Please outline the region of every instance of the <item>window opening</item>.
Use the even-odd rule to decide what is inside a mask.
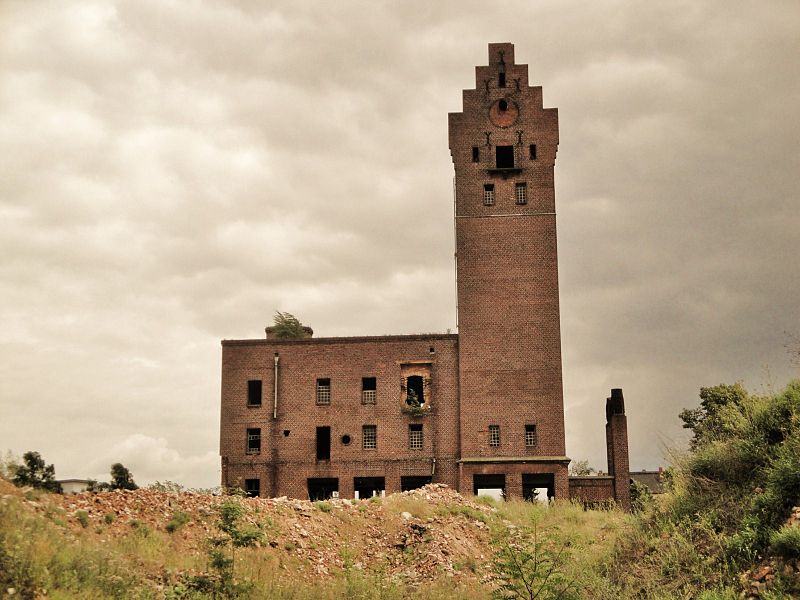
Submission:
[[[341,436],[341,443],[346,446],[350,444],[351,442],[351,436],[347,434]]]
[[[354,477],[354,497],[359,499],[370,498],[374,496],[381,496],[385,489],[385,477]]]
[[[479,147],[475,146],[473,147],[472,148],[472,162],[476,163],[480,161],[480,151]]]
[[[546,503],[555,497],[555,490],[554,475],[551,473],[544,473],[530,474],[522,473],[522,483],[523,499],[529,501],[538,501]]]
[[[523,182],[524,183],[515,183],[515,199],[517,205],[523,205],[527,204],[527,184]]]
[[[508,104],[507,100],[503,99],[501,99],[498,105],[500,112],[506,112],[508,109]]]
[[[502,88],[506,87],[506,75],[504,72],[500,72],[498,78],[498,86]]]
[[[537,158],[537,149],[536,144],[531,144],[529,147],[529,156],[530,160],[536,160]]]
[[[308,478],[307,481],[309,500],[313,501],[326,500],[332,498],[335,491],[338,495],[339,485],[338,478]]]
[[[513,146],[496,146],[496,168],[514,168],[514,150]]]
[[[260,497],[260,479],[245,479],[245,492],[248,497]]]
[[[319,405],[329,405],[331,400],[331,393],[330,378],[318,378],[316,386],[316,403]]]
[[[284,437],[288,437],[290,434],[290,430],[283,430],[283,433]]]
[[[536,447],[537,443],[537,439],[536,424],[525,424],[525,446],[528,448],[532,448]]]
[[[364,425],[362,428],[362,445],[363,449],[376,449],[377,445],[377,429],[376,425]]]
[[[323,426],[321,427],[316,427],[316,457],[317,461],[325,461],[330,460],[331,446],[331,428],[328,426]]]
[[[247,382],[248,386],[247,406],[261,406],[262,402],[262,380],[250,380]]]
[[[362,404],[376,404],[376,396],[377,382],[375,377],[362,377]]]
[[[423,426],[420,424],[409,424],[409,448],[413,450],[423,448]]]
[[[423,407],[425,402],[423,377],[418,375],[412,375],[407,378],[407,395],[406,402],[410,407],[417,408]]]
[[[483,203],[486,206],[490,206],[494,205],[495,197],[494,184],[484,184]]]
[[[489,447],[499,447],[500,443],[500,429],[499,425],[489,425]]]
[[[432,476],[401,476],[401,492],[417,489],[432,482]]]
[[[261,428],[249,428],[246,430],[247,440],[247,454],[256,454],[260,453],[261,449]]]

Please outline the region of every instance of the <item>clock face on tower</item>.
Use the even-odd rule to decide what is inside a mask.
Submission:
[[[502,98],[493,103],[489,110],[489,118],[493,125],[503,128],[509,127],[517,121],[519,114],[519,110],[516,104],[512,101],[506,98]]]

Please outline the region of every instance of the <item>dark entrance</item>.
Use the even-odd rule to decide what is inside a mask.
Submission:
[[[522,474],[522,488],[523,498],[530,501],[547,499],[551,501],[555,496],[554,475],[550,473],[543,473],[539,474]]]
[[[500,499],[505,498],[506,485],[505,480],[505,474],[487,474],[479,475],[477,474],[473,476],[473,491],[474,495],[485,495]]]
[[[505,168],[514,169],[514,146],[496,146],[496,167],[499,169]]]
[[[325,460],[330,460],[331,444],[331,431],[330,427],[316,427],[316,458],[318,461]]]
[[[354,490],[357,494],[357,497],[361,499],[369,498],[373,496],[380,496],[381,492],[385,490],[385,477],[354,477]]]
[[[325,500],[331,498],[334,492],[338,492],[338,478],[310,478],[307,480],[308,484],[308,493],[310,501]]]
[[[408,491],[419,488],[432,482],[432,476],[401,476],[401,491]]]

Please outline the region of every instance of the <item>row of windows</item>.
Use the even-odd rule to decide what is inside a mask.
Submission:
[[[377,377],[362,377],[361,404],[375,404],[377,400]],[[316,383],[316,405],[331,405],[331,378],[317,378]],[[248,388],[247,405],[251,407],[258,407],[262,405],[263,386],[261,380],[248,380]],[[424,389],[422,377],[418,376],[407,377],[406,387],[410,396],[416,399],[419,405],[424,405]]]
[[[495,146],[495,166],[499,169],[515,167],[515,155],[514,146]],[[472,146],[472,162],[477,163],[481,162],[481,147],[477,146]],[[536,144],[529,144],[528,160],[537,160],[537,148]]]
[[[331,443],[330,434],[330,427],[318,427],[316,434],[317,460],[329,460]],[[408,448],[414,450],[422,449],[424,441],[422,424],[409,424]],[[246,433],[247,447],[247,454],[257,454],[261,452],[261,428],[248,428]],[[377,425],[362,425],[362,449],[377,449]],[[535,424],[525,424],[524,439],[526,448],[534,448],[537,444],[537,433]],[[501,443],[500,425],[488,425],[488,446],[493,447],[499,447]],[[351,443],[350,435],[342,435],[341,440],[342,444],[346,446]],[[287,430],[283,435],[289,435]]]
[[[527,182],[519,182],[515,184],[514,198],[517,205],[527,205]],[[483,189],[483,204],[486,206],[491,206],[495,204],[495,184],[484,184]]]

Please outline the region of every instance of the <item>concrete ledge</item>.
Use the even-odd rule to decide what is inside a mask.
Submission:
[[[572,460],[565,456],[527,456],[523,457],[472,457],[462,458],[456,462],[466,464],[497,464],[520,463],[562,463],[567,464]]]

